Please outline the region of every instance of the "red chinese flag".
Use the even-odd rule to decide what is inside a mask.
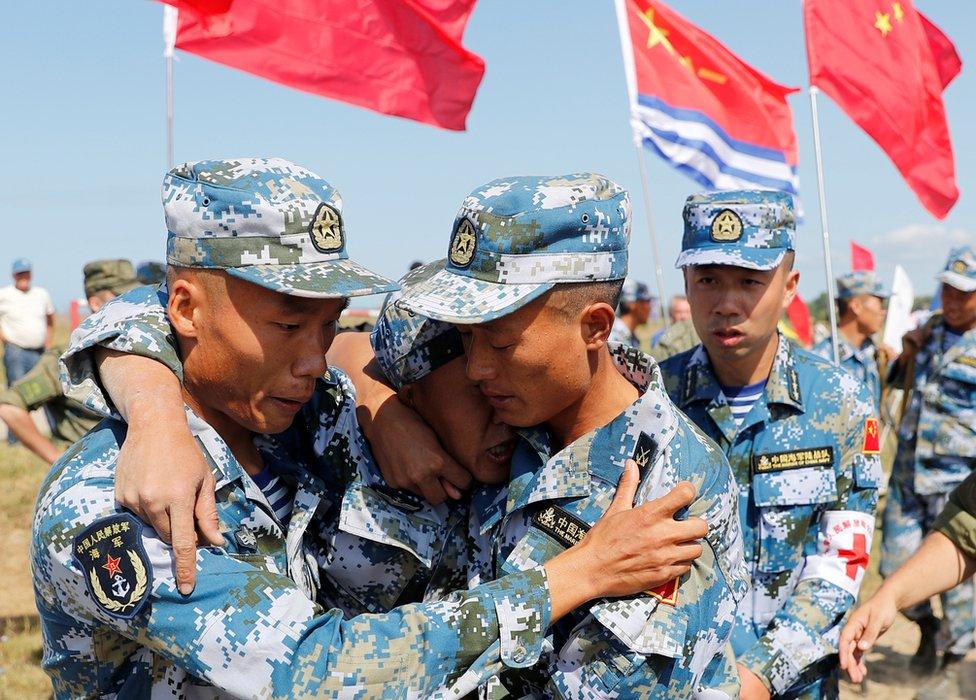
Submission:
[[[333,98],[386,114],[400,116],[454,130],[462,130],[484,72],[484,60],[462,47],[461,37],[476,0],[164,0],[169,4],[191,11],[180,12],[175,48],[311,93]]]
[[[787,316],[798,338],[805,347],[811,347],[813,339],[811,319],[807,305],[798,292],[787,309]]]
[[[935,56],[925,24],[909,0],[882,3],[875,0],[807,0],[803,3],[811,84],[824,90],[885,151],[926,208],[939,219],[944,218],[958,199],[952,148],[941,94],[948,66],[944,59]]]
[[[862,270],[871,271],[875,270],[875,264],[873,255],[869,249],[863,247],[852,241],[851,242],[851,267],[852,271],[858,271]]]

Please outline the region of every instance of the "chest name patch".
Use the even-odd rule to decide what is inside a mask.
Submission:
[[[580,542],[589,530],[591,526],[559,506],[551,505],[533,515],[532,523],[559,542],[569,548]]]
[[[124,619],[131,619],[141,612],[149,601],[152,584],[152,569],[141,538],[142,524],[129,514],[117,514],[99,520],[77,535],[73,543],[73,556],[82,572],[90,594],[98,607],[111,616]]]
[[[753,473],[759,474],[811,467],[832,467],[834,463],[834,451],[832,446],[805,449],[752,455]]]

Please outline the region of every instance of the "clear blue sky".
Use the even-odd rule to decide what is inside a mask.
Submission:
[[[412,259],[443,256],[457,205],[469,190],[488,179],[515,174],[595,170],[611,176],[639,196],[639,176],[628,124],[628,109],[612,0],[481,0],[470,21],[465,43],[485,59],[488,67],[465,133],[453,133],[308,95],[182,53],[176,65],[176,161],[275,154],[305,165],[335,183],[343,195],[352,255],[380,272],[397,278]],[[162,258],[165,245],[158,189],[165,166],[161,6],[148,1],[54,2],[7,5],[0,33],[0,82],[4,96],[0,186],[0,282],[16,256],[33,258],[37,282],[50,290],[59,309],[81,291],[81,265],[97,257]],[[825,96],[820,102],[835,272],[848,269],[851,238],[872,248],[887,279],[895,262],[906,266],[920,293],[928,293],[950,245],[976,241],[976,44],[976,5],[958,0],[918,0],[918,6],[952,37],[964,61],[963,72],[945,93],[962,196],[947,220],[939,223],[922,208],[881,151]],[[806,87],[806,69],[800,3],[764,0],[672,0],[671,5],[779,82]],[[798,256],[802,294],[811,299],[824,289],[809,102],[805,91],[791,98],[800,146],[801,191],[807,216],[799,232]],[[655,224],[661,240],[668,293],[679,291],[673,262],[680,248],[681,203],[697,186],[648,152]],[[643,208],[635,201],[631,275],[652,282],[653,269]]]

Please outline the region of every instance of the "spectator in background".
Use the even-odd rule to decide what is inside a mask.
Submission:
[[[608,340],[625,344],[636,348],[640,348],[640,341],[635,332],[638,327],[646,324],[649,319],[653,297],[645,283],[630,279],[626,279],[623,285],[617,305],[617,316],[614,321]]]
[[[52,347],[43,354],[34,368],[4,391],[0,392],[0,417],[14,436],[26,447],[50,464],[58,458],[67,446],[76,441],[101,420],[101,416],[89,410],[75,400],[65,397],[60,384],[58,359],[64,347]],[[132,265],[127,259],[93,261],[84,267],[85,296],[93,313],[98,311],[109,300],[139,286]],[[29,412],[42,407],[47,411],[52,425],[52,440],[39,431]]]
[[[838,320],[837,325],[840,366],[866,384],[871,391],[876,411],[880,405],[883,386],[889,363],[896,353],[890,348],[876,344],[874,336],[882,331],[886,317],[885,304],[889,294],[873,271],[861,270],[844,274],[836,279],[837,292],[836,301]],[[812,348],[812,352],[833,361],[833,340],[829,334]]]
[[[691,312],[690,305],[685,295],[675,295],[671,297],[668,309],[671,326],[684,321],[690,321],[691,317]],[[661,340],[666,332],[667,328],[660,328],[653,336],[651,340],[652,346],[658,344]],[[698,343],[696,341],[693,345]]]
[[[13,284],[0,289],[0,339],[4,344],[4,364],[8,386],[25,375],[35,366],[44,350],[51,346],[53,337],[54,309],[50,296],[46,290],[32,285],[32,269],[30,261],[21,257],[12,263]]]

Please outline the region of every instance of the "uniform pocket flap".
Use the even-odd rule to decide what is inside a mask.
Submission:
[[[591,608],[591,615],[633,651],[643,655],[659,655],[671,658],[682,657],[687,626],[687,616],[681,611],[652,597],[643,597],[635,599],[615,600],[597,604]]]
[[[444,529],[436,516],[426,505],[419,511],[411,512],[397,505],[393,500],[361,482],[355,482],[346,489],[342,502],[339,521],[339,529],[344,532],[405,550],[413,555],[427,568],[432,566],[436,544]],[[405,507],[414,508],[412,501]]]
[[[831,465],[827,467],[808,467],[754,474],[752,481],[754,498],[757,506],[781,506],[803,504],[831,503],[838,498],[835,473]]]

